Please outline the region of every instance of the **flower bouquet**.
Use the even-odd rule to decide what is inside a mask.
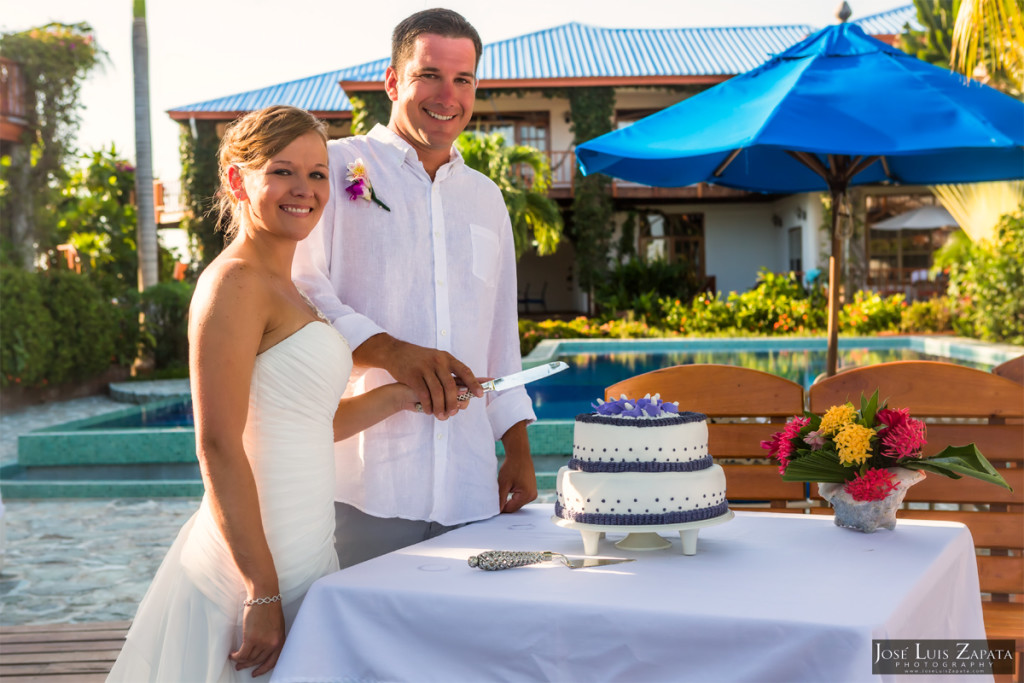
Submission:
[[[837,525],[871,532],[880,526],[891,529],[895,527],[895,514],[909,486],[923,479],[927,471],[956,479],[969,476],[1010,489],[1005,480],[973,443],[965,446],[949,446],[936,455],[924,457],[921,452],[926,443],[924,423],[910,417],[908,409],[888,409],[884,402],[879,406],[877,390],[869,400],[862,396],[860,411],[849,402],[831,408],[821,416],[808,412],[789,421],[784,429],[760,444],[780,463],[780,472],[784,481],[819,482],[819,492],[835,508]]]

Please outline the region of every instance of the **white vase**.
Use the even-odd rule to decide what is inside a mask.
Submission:
[[[856,501],[845,491],[843,483],[818,483],[819,494],[834,508],[835,525],[871,534],[878,528],[894,529],[896,525],[896,513],[903,501],[909,487],[925,479],[925,472],[897,467],[889,469],[896,477],[896,489],[889,493],[884,499],[872,501]]]

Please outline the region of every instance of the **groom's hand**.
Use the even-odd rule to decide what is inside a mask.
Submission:
[[[425,413],[432,413],[437,419],[444,420],[458,412],[460,387],[464,387],[477,397],[483,397],[483,388],[470,368],[447,352],[399,341],[386,334],[378,334],[368,339],[353,352],[354,362],[359,365],[386,369],[396,380],[412,388]]]

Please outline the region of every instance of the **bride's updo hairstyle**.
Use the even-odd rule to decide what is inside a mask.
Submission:
[[[221,140],[218,153],[220,185],[216,207],[218,215],[218,225],[230,242],[240,227],[239,201],[230,185],[228,170],[233,165],[244,171],[260,170],[276,155],[298,138],[311,131],[317,133],[326,145],[327,139],[327,128],[324,123],[305,110],[291,106],[276,105],[251,112],[229,124]]]

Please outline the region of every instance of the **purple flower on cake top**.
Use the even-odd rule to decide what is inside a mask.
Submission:
[[[606,402],[600,399],[592,406],[599,415],[638,418],[655,418],[679,414],[678,402],[669,403],[661,401],[659,393],[652,396],[648,394],[643,398],[634,400],[622,395],[619,399],[611,400]]]

